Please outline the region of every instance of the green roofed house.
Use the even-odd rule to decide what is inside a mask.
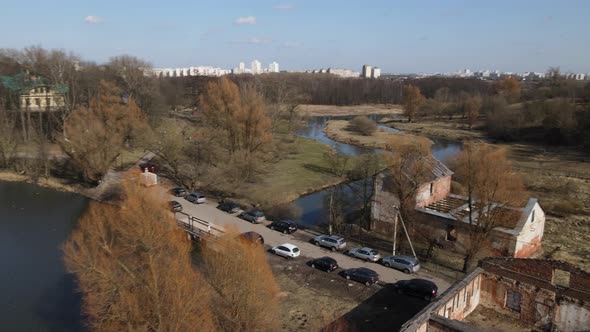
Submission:
[[[65,95],[69,89],[66,85],[58,84],[50,84],[48,80],[40,76],[31,75],[27,73],[22,72],[13,76],[6,76],[0,77],[1,82],[4,87],[12,93],[18,96],[20,110],[28,112],[37,112],[56,111],[65,106]]]

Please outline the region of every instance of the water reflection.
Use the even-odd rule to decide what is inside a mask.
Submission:
[[[310,118],[306,127],[299,131],[297,135],[316,140],[334,147],[337,153],[350,156],[357,156],[361,154],[374,153],[380,153],[383,152],[377,149],[364,148],[335,141],[327,137],[323,131],[326,126],[328,121],[333,119],[342,120],[349,120],[353,116],[340,116],[336,117],[324,116],[319,116]],[[302,212],[301,217],[296,222],[302,225],[309,226],[321,225],[327,223],[328,217],[328,212],[326,208],[329,198],[331,189],[327,189],[301,197],[292,203],[299,207]],[[461,151],[463,146],[461,142],[440,138],[430,138],[433,142],[431,147],[432,153],[436,158],[444,162],[449,161]],[[359,208],[362,204],[362,198],[358,193],[360,185],[358,181],[353,183],[336,185],[335,189],[346,203],[344,212],[349,213]],[[399,130],[379,124],[379,128],[393,132],[402,132]],[[371,119],[378,121],[388,115],[369,115]]]

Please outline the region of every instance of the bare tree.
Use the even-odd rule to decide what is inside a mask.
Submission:
[[[408,118],[408,122],[412,122],[413,119],[416,113],[425,101],[425,97],[421,94],[420,89],[416,86],[410,84],[404,87],[403,92],[403,97],[404,113]]]
[[[477,256],[489,241],[496,227],[508,225],[521,214],[512,208],[522,206],[524,195],[524,187],[521,177],[513,171],[503,149],[497,149],[483,143],[467,143],[458,160],[457,175],[461,184],[466,188],[468,200],[468,226],[466,230],[467,238],[462,245],[464,249],[464,262],[463,271],[467,271],[473,264]]]
[[[266,255],[262,246],[254,245],[247,241],[241,241],[237,233],[232,231],[212,245],[204,248],[203,257],[205,261],[205,267],[207,278],[218,296],[214,305],[216,315],[222,331],[278,331],[278,309],[279,305],[277,296],[279,290],[270,267],[266,259]]]
[[[481,97],[476,95],[477,96],[471,96],[467,98],[464,105],[468,123],[469,127],[470,130],[473,126],[476,122],[479,116],[479,110],[480,112],[482,102]]]
[[[16,124],[17,122],[15,114],[0,109],[0,168],[6,168],[10,166],[16,154],[19,143]]]
[[[126,142],[138,132],[145,128],[146,124],[140,111],[132,99],[127,104],[121,101],[119,90],[111,84],[103,81],[101,85],[100,96],[91,101],[89,109],[83,108],[75,110],[65,124],[68,137],[61,137],[57,140],[63,151],[76,163],[83,175],[85,181],[95,182],[101,179],[119,155]]]
[[[177,226],[173,217],[166,208],[166,195],[154,188],[147,189],[129,181],[125,189],[127,199],[120,206],[108,205],[92,202],[63,248],[67,270],[76,275],[83,297],[83,310],[90,328],[95,331],[217,331],[212,315],[211,291],[202,277],[192,268],[190,258],[191,245],[183,231]]]

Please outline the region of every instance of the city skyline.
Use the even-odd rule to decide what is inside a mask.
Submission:
[[[91,4],[74,3],[57,11],[52,3],[31,0],[25,6],[37,8],[29,13],[26,20],[20,20],[25,5],[13,3],[3,6],[4,18],[0,23],[0,28],[18,33],[5,35],[1,47],[18,49],[34,45],[71,51],[90,61],[105,62],[112,56],[128,54],[147,60],[155,67],[184,67],[199,63],[225,68],[233,68],[243,58],[257,59],[263,63],[280,62],[283,70],[303,70],[315,68],[359,68],[365,63],[378,63],[382,73],[449,72],[462,68],[492,68],[512,72],[543,71],[552,66],[559,66],[565,72],[590,72],[590,64],[584,59],[590,48],[590,36],[581,32],[590,30],[590,25],[585,15],[590,9],[590,2],[571,0],[561,4],[551,1],[496,1],[492,3],[476,3],[465,1],[394,2],[378,0],[367,3],[342,3],[329,0],[318,3],[308,0],[286,2],[260,1],[245,3],[230,0],[221,7],[211,0],[197,4],[187,1],[163,4],[148,0],[142,8],[126,2],[103,1]],[[204,19],[195,19],[194,12],[199,12]]]

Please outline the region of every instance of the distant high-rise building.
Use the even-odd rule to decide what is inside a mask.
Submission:
[[[374,79],[378,79],[381,74],[381,69],[377,67],[374,67],[372,70],[371,77]]]
[[[372,67],[369,65],[364,64],[362,70],[362,77],[367,78],[371,78],[372,71]]]
[[[273,62],[269,64],[268,72],[273,72],[278,73],[279,71],[279,64],[277,62]]]
[[[244,73],[245,71],[245,64],[244,62],[240,62],[238,68],[238,73]]]
[[[261,64],[258,60],[253,60],[251,64],[251,70],[252,74],[257,74],[262,73],[262,69]]]

